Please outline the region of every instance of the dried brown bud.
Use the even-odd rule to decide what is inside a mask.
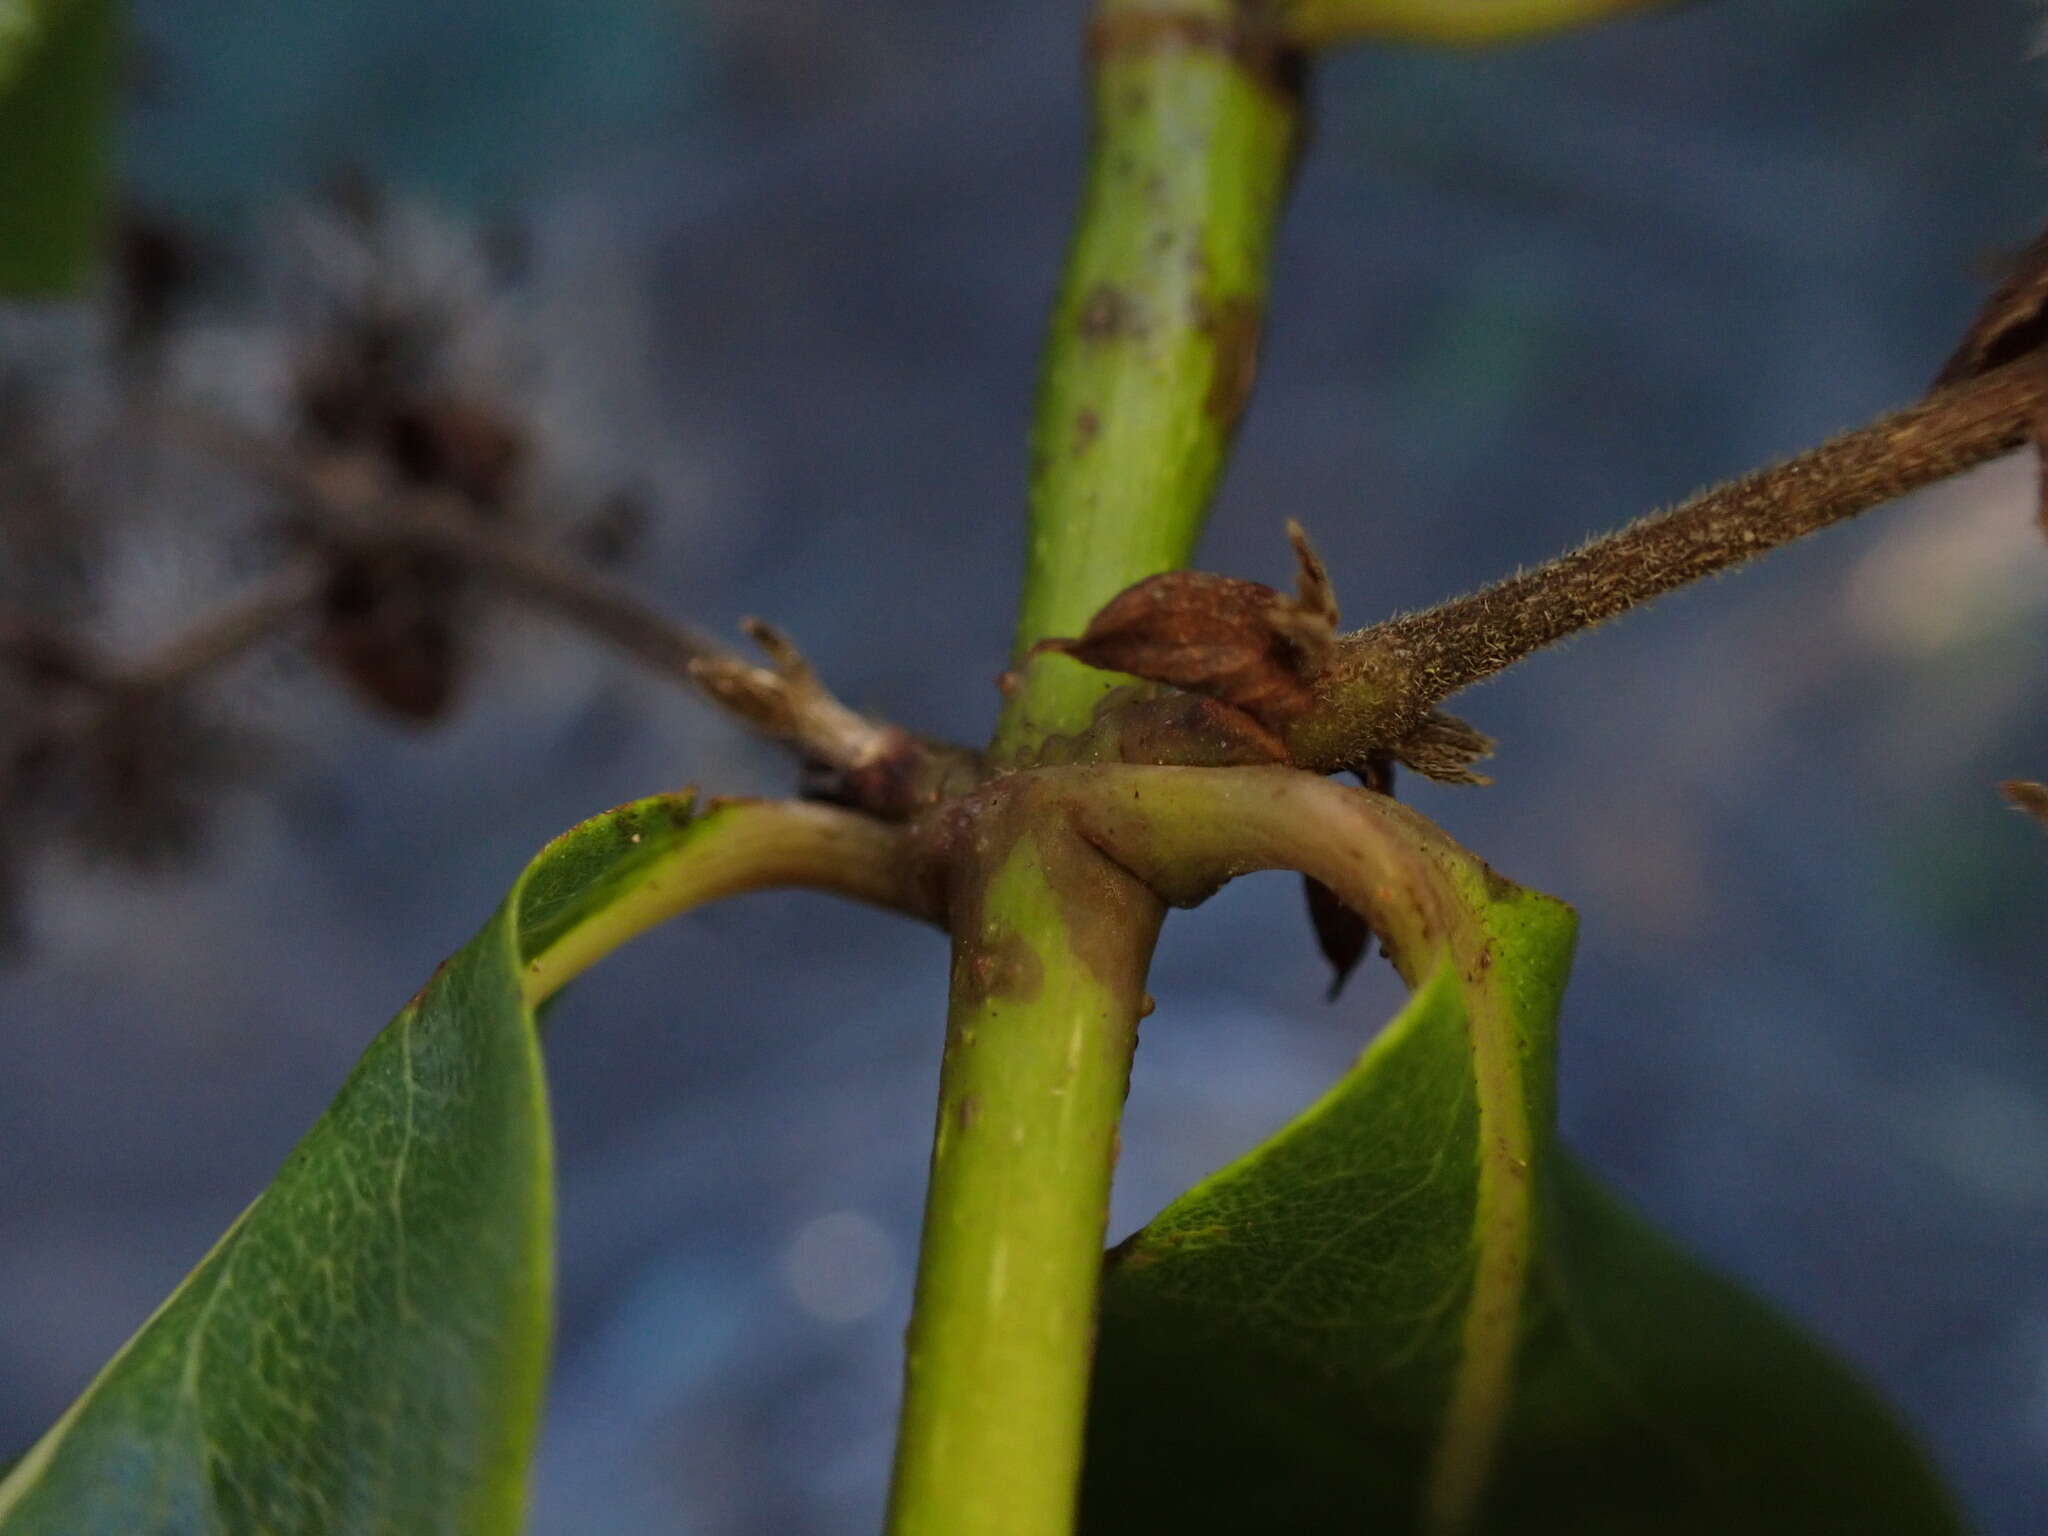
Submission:
[[[422,487],[451,489],[481,511],[504,511],[527,459],[527,441],[517,426],[496,410],[459,399],[442,397],[394,406],[383,425],[384,448],[402,477]]]
[[[2048,828],[2048,785],[2037,781],[2009,780],[1997,786],[2012,808],[2032,817]]]
[[[2048,232],[2041,234],[2016,258],[2008,275],[1982,307],[1955,353],[1950,357],[1934,381],[1936,388],[1964,382],[2026,355],[2040,353],[2048,343]],[[2032,425],[2033,437],[2042,459],[2037,518],[2044,535],[2048,535],[2048,417],[2037,416]]]
[[[1325,667],[1335,647],[1337,608],[1327,573],[1297,523],[1288,524],[1299,566],[1298,594],[1292,598],[1264,584],[1202,572],[1178,571],[1151,577],[1124,590],[1097,613],[1081,638],[1044,640],[1036,649],[1061,652],[1092,666],[1174,686],[1236,707],[1268,727],[1277,727],[1305,712],[1315,701],[1310,681]]]
[[[1367,953],[1373,937],[1371,928],[1363,917],[1347,905],[1327,886],[1310,876],[1303,876],[1303,887],[1311,923],[1321,952],[1332,968],[1332,977],[1326,999],[1333,1002],[1338,998],[1350,976]]]
[[[424,722],[439,718],[452,703],[464,670],[460,631],[465,584],[460,569],[443,555],[393,549],[338,555],[321,592],[315,653],[372,702],[402,719]]]
[[[2048,344],[2048,232],[2042,233],[2014,260],[2007,276],[1980,309],[1961,342],[1934,380],[1935,389],[1969,380]]]
[[[155,347],[163,338],[181,300],[190,292],[199,274],[199,252],[189,232],[166,218],[132,209],[123,212],[115,224],[112,256],[116,345],[120,356],[131,360]]]
[[[1353,971],[1365,956],[1375,935],[1364,917],[1341,900],[1334,891],[1313,877],[1303,876],[1304,892],[1311,922],[1320,950],[1334,971],[1326,1000],[1336,1002]],[[1383,758],[1370,759],[1357,773],[1367,790],[1391,796],[1394,784],[1393,762]]]

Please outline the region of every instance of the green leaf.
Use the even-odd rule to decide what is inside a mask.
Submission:
[[[0,1486],[0,1529],[8,1536],[155,1536],[159,1532],[494,1533],[518,1528],[540,1405],[550,1326],[553,1230],[551,1140],[534,1013],[538,1000],[601,949],[700,899],[762,882],[762,852],[786,829],[815,838],[833,826],[808,808],[727,804],[695,817],[689,796],[664,796],[627,806],[575,828],[542,851],[482,933],[449,961],[375,1040],[335,1100],[255,1203]]]
[[[1102,799],[1128,821],[1158,784],[1161,809],[1127,837],[1133,860],[1195,840],[1228,872],[1277,863],[1305,869],[1369,915],[1415,987],[1408,1005],[1326,1097],[1267,1143],[1189,1192],[1114,1252],[1106,1290],[1083,1507],[1089,1531],[1619,1533],[1833,1532],[1896,1536],[1960,1528],[1928,1464],[1882,1406],[1840,1364],[1757,1301],[1697,1265],[1623,1209],[1568,1158],[1554,1137],[1555,1022],[1576,926],[1569,907],[1505,883],[1411,812],[1300,774],[1193,796],[1190,770],[1128,770]],[[1168,817],[1197,814],[1209,830],[1177,832]]]
[[[110,129],[119,26],[114,0],[0,0],[0,296],[49,296],[75,291],[88,275],[103,239],[110,154]]]

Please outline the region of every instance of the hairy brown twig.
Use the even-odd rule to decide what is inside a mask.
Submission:
[[[1411,736],[1438,702],[1560,639],[1608,621],[1650,600],[2018,448],[2030,439],[2048,400],[2048,366],[2032,355],[1935,392],[1919,402],[1772,467],[1755,471],[1480,591],[1340,638],[1333,662],[1315,678],[1315,705],[1289,724],[1284,736],[1298,764],[1327,771],[1351,767]]]

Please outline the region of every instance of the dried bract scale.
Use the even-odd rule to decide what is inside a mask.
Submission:
[[[2044,231],[2014,260],[2008,275],[1978,311],[1963,339],[1932,382],[1937,389],[1979,376],[2048,344],[2048,231]]]
[[[1327,1001],[1336,1002],[1349,978],[1369,950],[1373,935],[1369,924],[1327,886],[1310,876],[1303,876],[1303,888],[1311,923],[1320,950],[1332,969],[1332,978],[1326,995]]]
[[[2011,271],[1980,310],[1959,346],[1934,380],[1936,388],[1964,382],[2029,354],[2040,355],[2048,345],[2048,231],[2044,231],[2014,260]],[[2037,520],[2044,536],[2048,536],[2048,412],[2036,414],[2031,432],[2043,462],[2037,494]],[[2048,356],[2041,363],[2048,368]]]
[[[1391,748],[1391,757],[1428,778],[1440,782],[1474,785],[1486,785],[1492,780],[1472,769],[1471,765],[1492,755],[1496,741],[1457,717],[1441,711],[1432,711],[1420,728]]]
[[[1177,571],[1154,576],[1125,589],[1098,612],[1080,638],[1043,640],[1035,649],[1066,654],[1088,665],[1176,687],[1232,705],[1272,729],[1305,712],[1315,702],[1311,684],[1335,650],[1337,607],[1327,572],[1297,524],[1288,525],[1299,565],[1297,596],[1291,597],[1260,583],[1203,572]]]
[[[1353,971],[1366,955],[1374,935],[1366,919],[1323,883],[1306,874],[1303,878],[1305,900],[1319,948],[1334,972],[1325,998],[1335,1003]],[[1362,767],[1358,775],[1367,790],[1391,796],[1395,774],[1391,761],[1377,757]]]
[[[1296,605],[1303,615],[1321,620],[1334,633],[1340,621],[1340,613],[1334,587],[1325,564],[1298,520],[1290,518],[1284,527],[1297,561]]]
[[[2033,818],[2048,828],[2048,785],[2038,781],[2008,780],[1997,786],[2012,808]]]
[[[1259,583],[1202,572],[1175,571],[1148,578],[1124,590],[1097,613],[1081,638],[1044,640],[1036,649],[1067,654],[1087,665],[1178,687],[1227,702],[1268,723],[1298,715],[1312,703],[1298,647],[1273,617],[1289,600],[1282,594]]]

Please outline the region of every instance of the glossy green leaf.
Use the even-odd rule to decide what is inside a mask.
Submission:
[[[449,961],[375,1040],[326,1114],[290,1155],[276,1179],[48,1434],[0,1481],[0,1531],[7,1536],[167,1536],[171,1533],[492,1533],[517,1529],[537,1424],[549,1334],[553,1231],[551,1141],[534,1013],[536,1002],[601,951],[694,902],[769,882],[810,883],[841,846],[850,869],[874,866],[856,819],[824,808],[730,803],[696,816],[687,795],[634,803],[577,827],[542,851],[480,935]]]
[[[89,272],[102,243],[106,205],[118,18],[114,0],[0,0],[0,296],[45,296],[75,291]]]
[[[1105,803],[1150,820],[1130,857],[1160,846],[1172,814],[1195,812],[1228,830],[1199,834],[1228,869],[1296,863],[1369,910],[1416,988],[1406,1008],[1323,1099],[1270,1141],[1186,1194],[1113,1254],[1105,1300],[1083,1507],[1087,1531],[1615,1533],[1836,1532],[1870,1536],[1955,1532],[1958,1523],[1927,1463],[1885,1409],[1843,1366],[1764,1306],[1686,1257],[1605,1194],[1560,1148],[1553,1134],[1554,1027],[1575,928],[1568,907],[1505,883],[1412,813],[1321,782],[1308,792],[1277,776],[1256,793],[1234,785],[1197,804],[1185,770],[1127,771]],[[1171,807],[1147,811],[1153,784]]]

